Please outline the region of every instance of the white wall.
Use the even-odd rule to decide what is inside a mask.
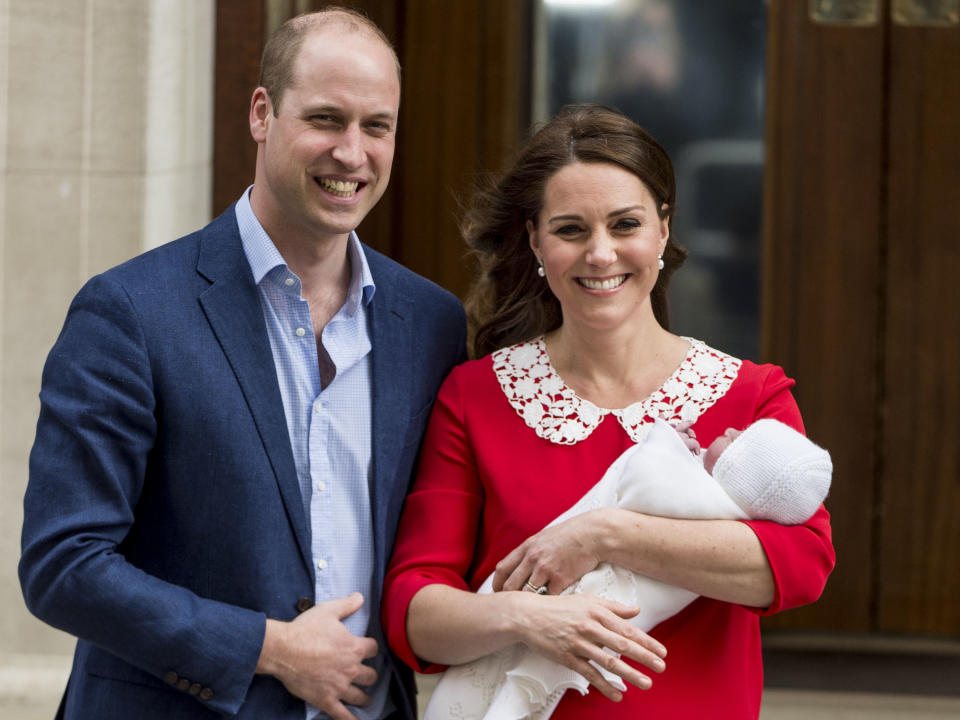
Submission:
[[[26,717],[30,712],[5,713],[20,696],[42,697],[38,702],[56,705],[74,640],[35,621],[24,607],[16,575],[27,463],[39,406],[37,396],[43,361],[61,326],[70,299],[87,277],[149,248],[204,225],[210,218],[212,168],[213,67],[215,0],[0,0],[0,413],[0,716]]]

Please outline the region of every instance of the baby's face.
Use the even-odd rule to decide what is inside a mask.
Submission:
[[[724,450],[743,432],[729,427],[722,435],[717,437],[709,446],[705,452],[703,462],[704,468],[708,473],[712,475],[715,464]]]

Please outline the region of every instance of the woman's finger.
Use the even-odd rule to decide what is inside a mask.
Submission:
[[[567,666],[581,675],[594,687],[607,698],[615,702],[620,702],[623,694],[606,680],[596,667],[585,659],[573,657]]]
[[[592,638],[596,645],[606,647],[620,655],[625,656],[642,665],[656,672],[662,672],[665,668],[666,649],[661,643],[628,622],[615,616],[602,621]]]
[[[543,577],[534,577],[535,573],[535,569],[532,561],[526,555],[523,560],[516,567],[507,579],[503,582],[503,590],[510,591],[516,591],[523,590],[526,583],[529,582],[537,588],[547,582],[547,578]]]
[[[532,564],[526,549],[529,541],[525,541],[496,565],[492,588],[496,591],[512,591],[521,590],[524,584],[529,578],[532,571]]]
[[[523,552],[524,544],[521,544],[496,564],[492,585],[495,592],[498,592],[504,589],[504,584],[509,577],[513,574],[523,557]]]
[[[647,676],[625,662],[615,654],[606,649],[592,644],[587,654],[589,659],[608,672],[617,675],[623,680],[641,689],[649,689],[652,685],[652,680]]]
[[[590,658],[606,669],[619,675],[626,681],[645,689],[649,686],[649,678],[622,660],[621,657],[626,657],[655,672],[660,673],[665,669],[665,662],[660,655],[631,638],[604,628],[594,637],[592,646],[599,651],[590,652]]]

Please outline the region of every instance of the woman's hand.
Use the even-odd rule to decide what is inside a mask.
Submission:
[[[556,525],[548,527],[530,537],[511,552],[496,565],[493,581],[493,591],[522,590],[529,581],[528,590],[546,586],[548,594],[557,595],[585,574],[601,563],[596,535],[598,526],[597,518],[602,509],[585,512]]]
[[[559,597],[539,596],[532,593],[522,593],[514,597],[522,605],[516,631],[525,645],[544,656],[581,674],[603,695],[613,701],[621,701],[622,695],[589,661],[593,662],[638,688],[647,689],[653,684],[650,678],[604,648],[614,651],[658,673],[663,671],[666,649],[657,641],[631,624],[628,620],[639,612],[639,608],[625,606],[619,603],[589,595],[570,595]]]

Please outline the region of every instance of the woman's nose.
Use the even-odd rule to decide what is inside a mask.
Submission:
[[[605,231],[598,231],[593,233],[588,243],[586,261],[591,264],[601,266],[612,264],[616,259],[616,253],[613,241]]]

